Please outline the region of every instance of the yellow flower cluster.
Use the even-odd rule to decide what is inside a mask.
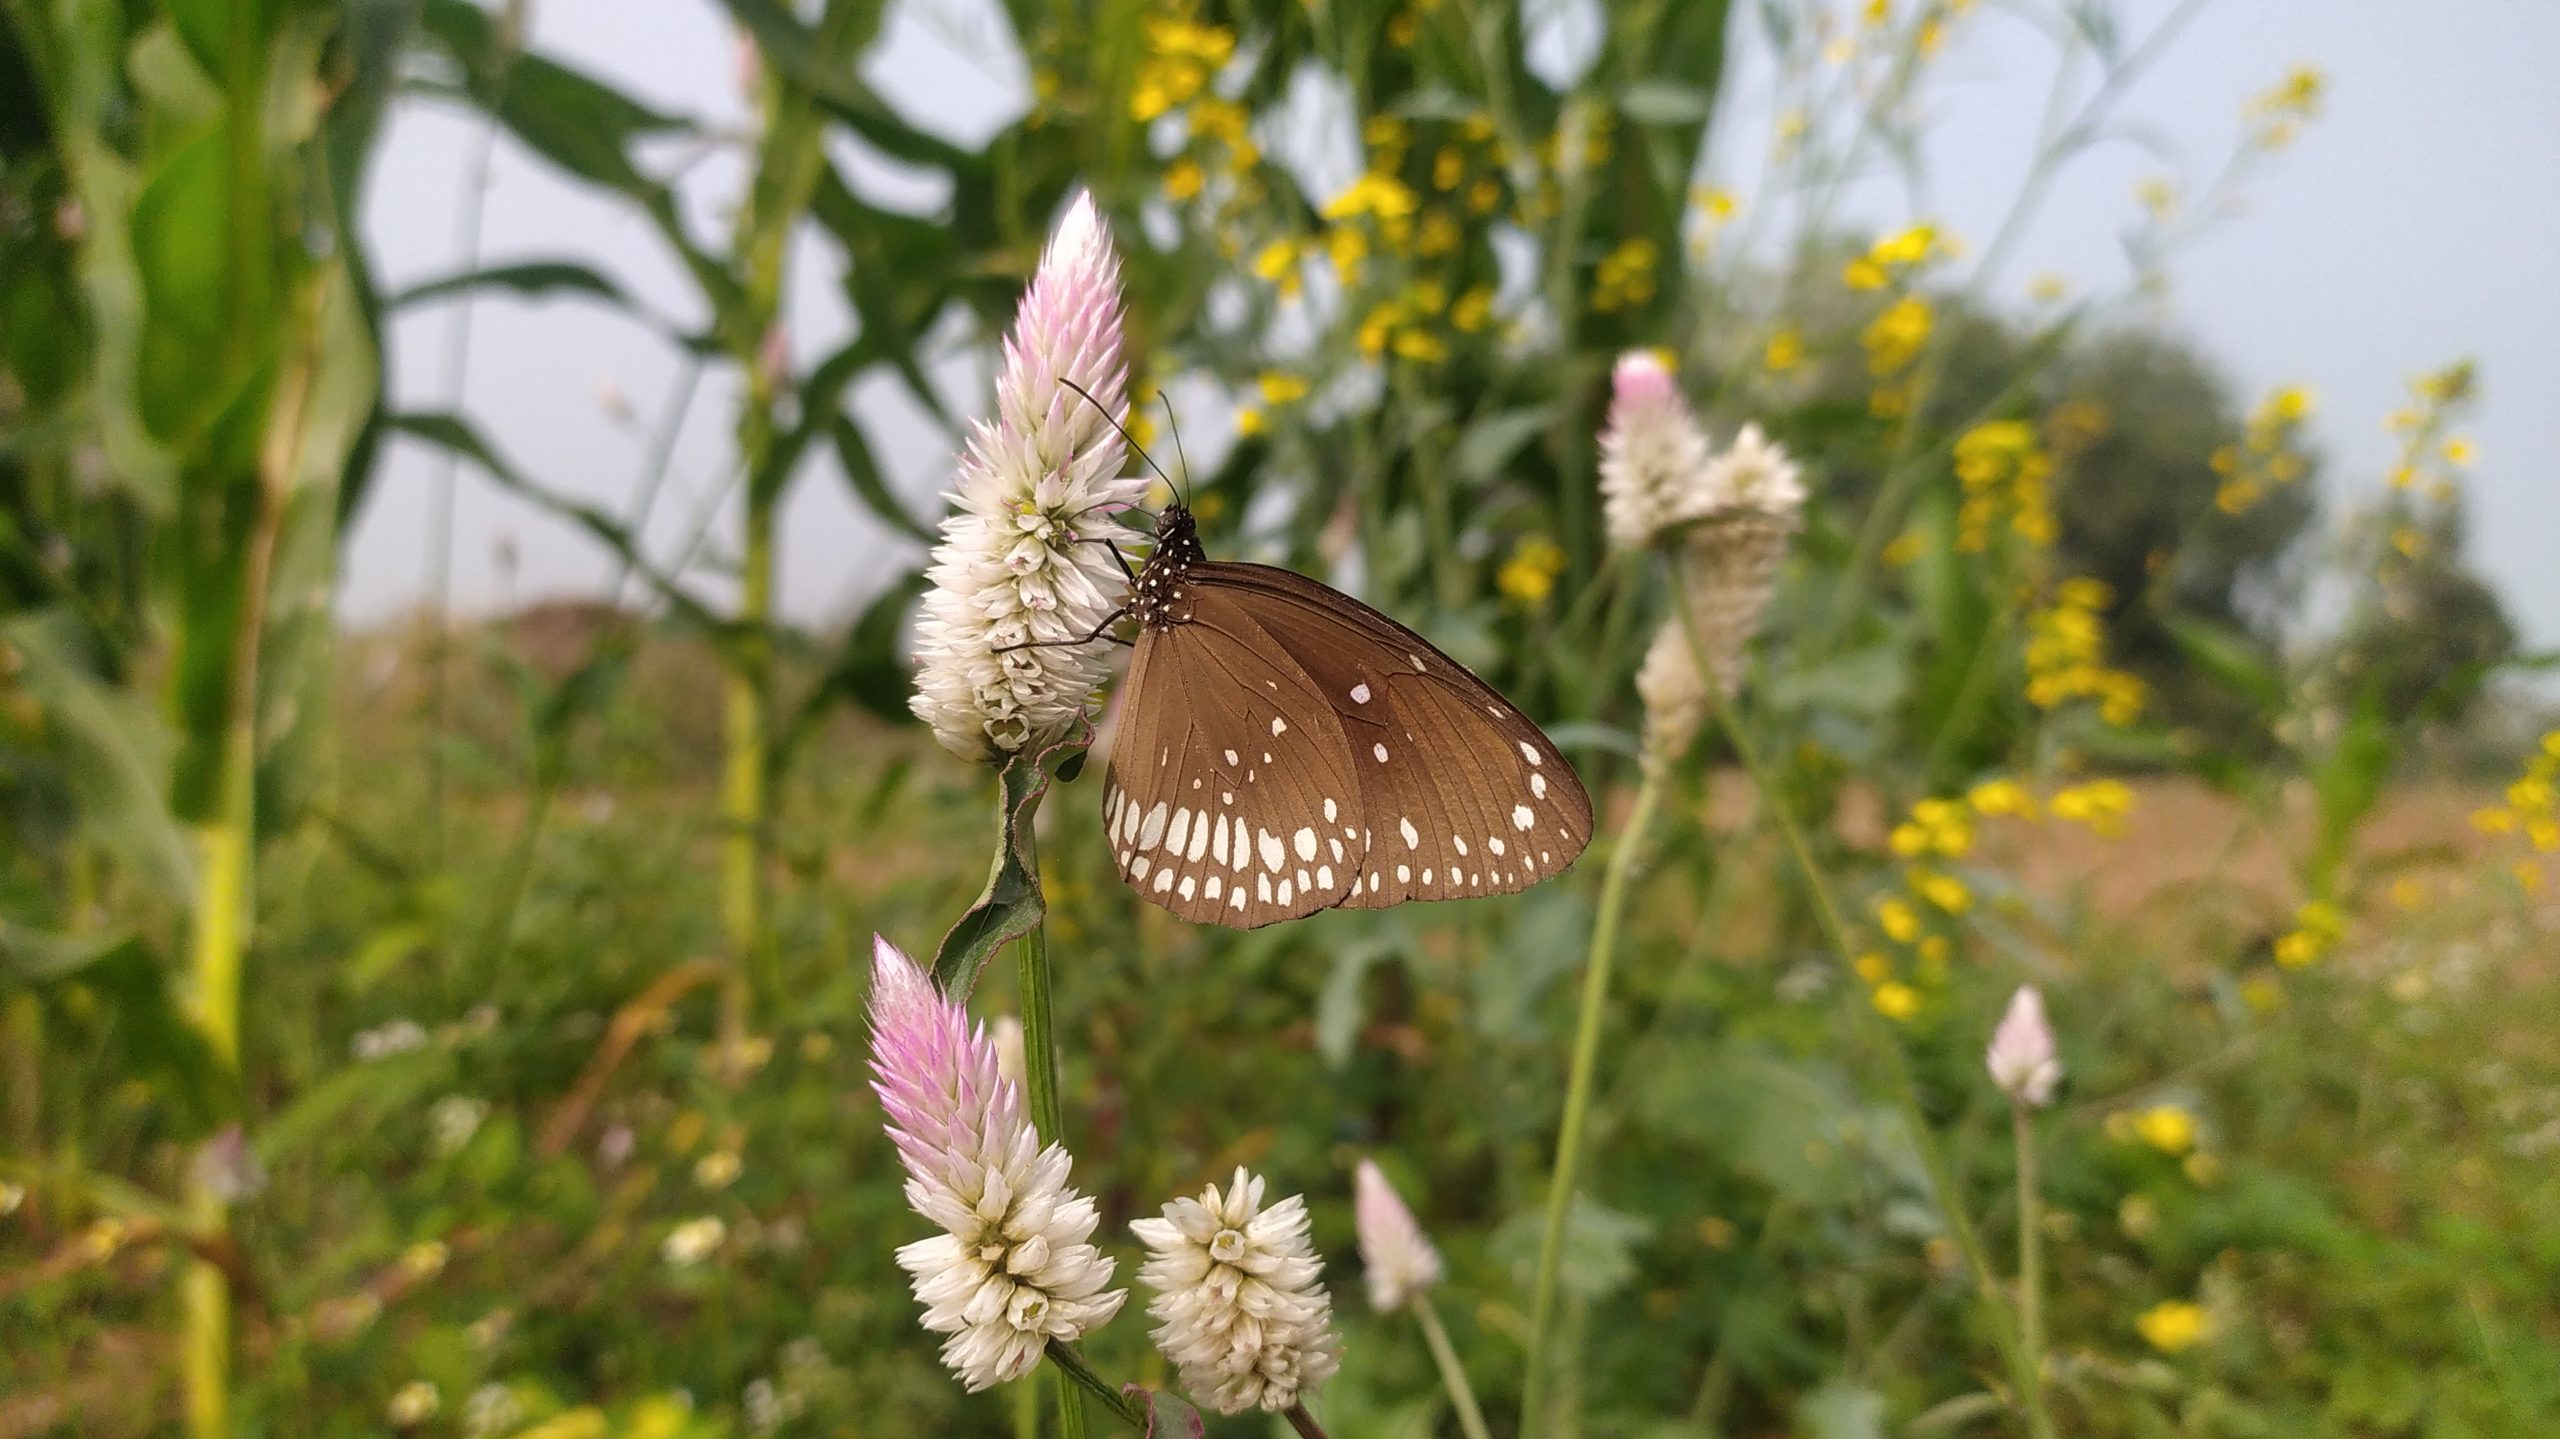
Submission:
[[[2251,142],[2270,151],[2290,146],[2304,124],[2318,116],[2326,86],[2324,74],[2315,67],[2300,66],[2290,71],[2280,83],[2252,98],[2244,113]]]
[[[2106,610],[2114,600],[2111,589],[2102,582],[2084,577],[2064,581],[2051,604],[2029,613],[2025,658],[2028,674],[2026,697],[2039,708],[2049,710],[2080,699],[2097,700],[2103,721],[2121,728],[2137,720],[2147,700],[2147,686],[2140,678],[2106,664]]]
[[[1504,596],[1526,607],[1534,607],[1550,597],[1566,565],[1566,554],[1555,541],[1542,535],[1529,535],[1520,539],[1497,572],[1497,586]]]
[[[2493,835],[2522,834],[2538,856],[2560,852],[2560,729],[2545,733],[2521,776],[2506,788],[2504,805],[2485,807],[2472,814],[2472,824],[2484,833]],[[2513,868],[2519,882],[2529,890],[2539,888],[2541,869],[2530,859],[2519,859]]]
[[[2321,900],[2312,900],[2297,908],[2295,927],[2276,941],[2273,953],[2278,963],[2287,968],[2302,968],[2315,963],[2334,949],[2344,935],[2344,917],[2337,905]]]
[[[2388,425],[2400,437],[2399,451],[2389,478],[2394,490],[2419,492],[2437,503],[2449,502],[2455,495],[2461,473],[2475,458],[2471,441],[2449,431],[2476,393],[2476,369],[2470,361],[2461,361],[2440,371],[2423,374],[2410,381],[2415,403],[2391,415]]]
[[[1975,554],[1989,549],[1994,525],[2005,516],[2009,528],[2034,546],[2050,546],[2056,535],[2050,500],[2051,458],[2045,451],[2033,426],[2024,421],[2002,420],[1977,425],[1958,438],[1954,451],[1956,473],[1964,495],[1959,517],[1958,548]]]
[[[2311,394],[2299,385],[2287,385],[2272,392],[2250,414],[2241,443],[2223,445],[2214,452],[2210,463],[2221,481],[2214,502],[2223,513],[2237,515],[2257,506],[2272,490],[2296,483],[2309,468],[2300,446],[2302,427],[2314,408]]]
[[[1142,123],[1154,120],[1197,98],[1235,53],[1234,32],[1218,27],[1202,25],[1181,16],[1157,16],[1146,21],[1147,52],[1130,97],[1131,116]]]
[[[1881,379],[1896,375],[1911,365],[1927,342],[1934,328],[1934,313],[1927,301],[1918,295],[1905,295],[1879,313],[1867,326],[1860,337],[1867,354],[1870,373]]]
[[[1876,241],[1866,254],[1847,263],[1843,271],[1843,283],[1853,290],[1877,290],[1899,281],[1932,258],[1949,252],[1934,226],[1924,223]]]
[[[1602,258],[1595,267],[1591,303],[1593,310],[1602,314],[1639,307],[1651,301],[1656,291],[1655,273],[1658,262],[1658,247],[1648,237],[1630,239]]]

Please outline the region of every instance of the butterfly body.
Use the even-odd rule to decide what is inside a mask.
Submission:
[[[1103,807],[1120,873],[1142,895],[1185,919],[1246,929],[1334,907],[1380,908],[1410,899],[1456,898],[1519,891],[1570,865],[1590,838],[1592,810],[1582,786],[1554,743],[1496,692],[1413,631],[1327,586],[1280,568],[1207,559],[1190,513],[1175,504],[1160,517],[1157,547],[1137,577],[1129,608],[1139,627]]]

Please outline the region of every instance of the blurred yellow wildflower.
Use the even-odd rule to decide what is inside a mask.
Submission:
[[[1206,172],[1197,162],[1187,157],[1176,161],[1165,171],[1164,188],[1168,196],[1177,201],[1187,201],[1197,197],[1205,187]]]
[[[2114,599],[2110,588],[2097,580],[2076,577],[2061,584],[2052,603],[2030,612],[2025,658],[2028,673],[2027,698],[2039,708],[2052,709],[2078,699],[2096,699],[2104,722],[2120,727],[2133,723],[2148,700],[2148,687],[2140,678],[2105,664],[2107,631],[2104,612]]]
[[[1131,93],[1131,117],[1142,122],[1151,121],[1198,96],[1216,72],[1232,58],[1236,38],[1231,31],[1175,17],[1155,17],[1146,22],[1147,53]]]
[[[1934,315],[1928,303],[1918,296],[1906,295],[1887,308],[1866,327],[1861,338],[1867,352],[1870,372],[1878,376],[1893,375],[1909,365],[1929,339],[1934,325]]]
[[[1259,391],[1265,403],[1274,406],[1285,405],[1304,398],[1310,391],[1310,382],[1302,376],[1280,371],[1267,371],[1259,376],[1257,383]]]
[[[1883,983],[1892,976],[1891,964],[1882,953],[1872,951],[1859,956],[1853,965],[1860,978],[1871,985]]]
[[[1282,296],[1295,296],[1301,287],[1300,263],[1305,249],[1300,242],[1290,237],[1271,241],[1255,257],[1253,268],[1258,277],[1275,285]]]
[[[1594,310],[1603,313],[1640,306],[1652,299],[1656,289],[1655,272],[1658,261],[1658,248],[1650,238],[1638,237],[1627,241],[1600,260],[1595,268],[1591,303]]]
[[[1519,539],[1497,574],[1497,587],[1504,596],[1525,605],[1534,605],[1548,598],[1565,566],[1566,554],[1555,541],[1544,536],[1532,535]]]
[[[2134,1118],[2133,1127],[2136,1137],[2152,1148],[2170,1156],[2183,1156],[2194,1147],[2197,1129],[2194,1116],[2180,1106],[2163,1104],[2144,1110]]]
[[[2209,1331],[2209,1320],[2204,1310],[2194,1303],[2168,1299],[2143,1312],[2136,1320],[2137,1330],[2145,1341],[2163,1353],[2176,1354],[2191,1348],[2204,1339]]]
[[[2344,917],[2336,905],[2316,900],[2302,904],[2296,911],[2295,927],[2275,942],[2274,955],[2278,963],[2288,968],[2300,968],[2316,962],[2332,950],[2344,935]]]
[[[2125,833],[2125,819],[2133,808],[2133,794],[2127,786],[2115,780],[2100,780],[2062,789],[2051,797],[2048,808],[2055,818],[2083,824],[2102,837],[2119,838]]]
[[[1878,902],[1875,908],[1880,926],[1888,936],[1898,943],[1909,944],[1918,938],[1921,927],[1918,913],[1907,901],[1897,898],[1887,898]]]
[[[1765,346],[1762,358],[1763,365],[1771,371],[1782,374],[1792,371],[1803,362],[1803,350],[1801,334],[1794,327],[1784,327],[1773,333]]]
[[[1449,311],[1449,324],[1462,333],[1473,333],[1482,329],[1491,317],[1494,294],[1490,286],[1479,285],[1460,295]]]
[[[2018,419],[1979,423],[1959,437],[1954,448],[1955,469],[1964,496],[1959,515],[1958,549],[1975,554],[1989,549],[1993,527],[2005,514],[2010,530],[2037,547],[2052,544],[2056,533],[2049,492],[2053,466],[2032,425]]]
[[[1872,998],[1874,1008],[1888,1019],[1905,1022],[1919,1011],[1921,1000],[1918,991],[1907,984],[1897,981],[1889,981],[1874,988]]]
[[[1880,552],[1880,560],[1889,567],[1897,569],[1905,568],[1914,562],[1925,552],[1926,540],[1921,530],[1913,529],[1902,532]]]
[[[2473,825],[2487,835],[2522,833],[2537,854],[2560,852],[2560,729],[2545,733],[2521,775],[2505,789],[2504,804],[2476,810],[2471,818]]]
[[[2033,817],[2036,809],[2034,797],[2023,785],[2014,780],[2002,778],[1985,781],[1976,785],[1968,792],[1967,801],[1976,813],[1987,817],[2000,816]]]
[[[1268,432],[1269,422],[1266,413],[1258,407],[1248,406],[1238,410],[1236,417],[1236,426],[1239,437],[1252,437]]]
[[[1938,871],[1914,868],[1909,877],[1915,892],[1937,908],[1950,914],[1962,914],[1971,908],[1973,896],[1969,888],[1961,880]]]
[[[2297,66],[2274,87],[2252,98],[2244,112],[2251,142],[2270,150],[2283,149],[2298,136],[2301,125],[2318,115],[2326,86],[2324,74],[2315,67]]]

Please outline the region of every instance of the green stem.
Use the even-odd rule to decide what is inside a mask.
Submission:
[[[1611,853],[1586,962],[1579,1015],[1533,1293],[1520,1430],[1530,1437],[1545,1432],[1545,1405],[1552,1362],[1547,1347],[1553,1324],[1564,1235],[1584,1140],[1619,923],[1640,844],[1659,802],[1663,783],[1659,769],[1648,771],[1626,824]]]
[[[1327,1434],[1301,1403],[1292,1406],[1283,1416],[1297,1434],[1303,1439],[1328,1439]]]
[[[1101,1403],[1116,1419],[1143,1433],[1149,1426],[1148,1415],[1134,1400],[1102,1379],[1072,1346],[1061,1340],[1051,1339],[1046,1347],[1045,1355],[1061,1376],[1062,1393],[1073,1395],[1079,1391]]]
[[[1064,1143],[1055,1025],[1052,972],[1044,919],[1024,935],[1018,946],[1018,1000],[1022,1014],[1027,1096],[1035,1129],[1044,1143]],[[1059,1391],[1060,1429],[1070,1439],[1081,1439],[1088,1432],[1086,1415],[1075,1385],[1061,1384]],[[1035,876],[1039,873],[1035,836],[1027,818],[1020,829],[1024,862]]]
[[[2032,1108],[2024,1103],[2012,1100],[2018,1191],[2019,1307],[2020,1341],[2027,1371],[2024,1398],[2034,1431],[2041,1437],[2054,1433],[2044,1387],[2044,1351],[2042,1248],[2042,1206]]]
[[[1413,1299],[1414,1312],[1466,1439],[1489,1439],[1489,1431],[1474,1392],[1434,1307],[1426,1294],[1416,1293]]]

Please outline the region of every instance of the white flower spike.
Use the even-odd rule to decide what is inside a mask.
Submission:
[[[1005,343],[993,421],[976,423],[959,466],[954,512],[944,520],[917,629],[918,688],[910,706],[947,748],[967,759],[992,762],[1063,739],[1085,715],[1109,668],[1108,641],[1069,644],[1093,633],[1124,595],[1127,581],[1108,545],[1125,532],[1118,517],[1144,497],[1145,478],[1122,475],[1126,448],[1115,423],[1126,409],[1118,262],[1105,225],[1089,196],[1079,196],[1058,224]]]
[[[1161,1324],[1152,1334],[1157,1346],[1178,1368],[1181,1385],[1194,1400],[1224,1415],[1252,1408],[1285,1413],[1340,1366],[1329,1298],[1321,1283],[1321,1262],[1311,1249],[1304,1201],[1296,1195],[1263,1207],[1264,1180],[1239,1167],[1226,1190],[1210,1184],[1198,1198],[1177,1199],[1164,1207],[1161,1218],[1135,1221],[1130,1227],[1152,1252],[1139,1278],[1159,1294],[1148,1310]]]
[[[1651,351],[1629,351],[1617,363],[1612,376],[1613,398],[1600,440],[1599,478],[1606,528],[1613,543],[1630,550],[1646,548],[1673,527],[1702,513],[1714,500],[1705,484],[1710,464],[1709,444],[1686,400],[1680,394],[1666,365]]]
[[[876,939],[871,999],[874,1086],[888,1118],[888,1132],[908,1173],[905,1195],[911,1207],[945,1232],[899,1248],[896,1262],[910,1272],[926,1330],[951,1336],[940,1357],[972,1393],[1020,1376],[1035,1367],[1050,1339],[1072,1341],[1110,1321],[1125,1301],[1125,1291],[1106,1289],[1116,1266],[1089,1241],[1098,1221],[1094,1202],[1066,1186],[1071,1159],[1060,1145],[1040,1146],[1019,1086],[1001,1076],[996,1044],[920,967],[884,939]]]
[[[1391,1313],[1439,1282],[1444,1272],[1441,1256],[1420,1229],[1412,1213],[1374,1161],[1363,1158],[1355,1174],[1355,1223],[1368,1292],[1374,1309]]]
[[[2021,986],[2016,992],[1988,1047],[1985,1064],[1996,1085],[2018,1102],[2038,1109],[2049,1104],[2063,1074],[2054,1034],[2047,1019],[2040,993],[2034,986]]]

